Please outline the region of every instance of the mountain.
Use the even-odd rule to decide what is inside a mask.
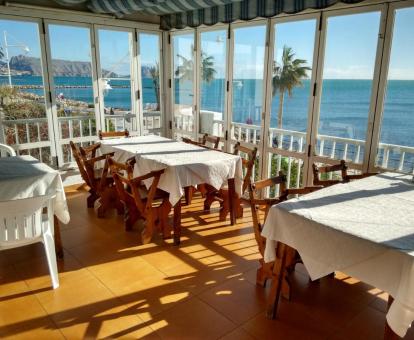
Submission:
[[[91,72],[91,63],[79,61],[72,61],[57,59],[53,59],[53,71],[55,76],[64,76],[79,77],[90,76]],[[25,55],[11,56],[10,65],[12,75],[29,75],[40,76],[42,71],[40,60],[39,58],[24,56]],[[144,65],[141,67],[142,77],[151,78],[150,71],[150,66]],[[110,71],[103,69],[103,74],[107,77],[114,78],[122,76]],[[7,66],[4,61],[0,61],[0,74],[7,75]]]
[[[77,77],[90,76],[91,72],[91,63],[79,61],[72,61],[57,59],[53,59],[53,74],[56,76],[70,76]],[[20,75],[18,74],[40,76],[42,71],[40,60],[39,58],[24,56],[25,55],[11,56],[10,63],[10,67],[12,75]],[[7,74],[7,66],[5,62],[0,62],[0,74]],[[108,77],[119,77],[116,73],[103,69],[103,73]]]

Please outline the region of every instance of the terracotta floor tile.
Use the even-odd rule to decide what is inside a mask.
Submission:
[[[225,316],[236,324],[240,324],[252,318],[256,315],[265,310],[266,302],[266,290],[247,281],[245,277],[241,276],[229,280],[222,284],[216,286],[197,296],[203,301]]]
[[[253,340],[256,339],[241,328],[238,328],[219,339],[224,340]]]
[[[169,310],[159,314],[151,321],[151,328],[155,329],[162,339],[216,339],[230,332],[235,326],[233,323],[197,298],[193,298],[180,304]]]
[[[65,337],[71,339],[85,338],[202,339],[352,339],[369,339],[382,338],[388,294],[337,271],[335,278],[329,277],[311,283],[305,267],[300,263],[289,277],[292,290],[291,302],[281,299],[277,320],[266,320],[264,313],[268,288],[256,287],[256,273],[259,255],[253,233],[250,210],[245,208],[243,217],[233,227],[227,221],[220,221],[216,203],[210,213],[203,211],[203,200],[196,194],[192,205],[183,207],[183,225],[181,246],[175,246],[171,239],[164,240],[157,234],[151,243],[142,246],[139,235],[144,225],[137,223],[131,232],[124,232],[123,218],[111,210],[104,219],[98,219],[94,210],[85,208],[87,193],[74,187],[67,196],[71,217],[70,224],[61,225],[65,259],[58,262],[60,287],[52,291],[44,250],[41,244],[0,252],[0,337],[52,339]],[[408,332],[406,339],[414,339],[414,329]]]
[[[283,301],[280,306],[276,320],[270,320],[266,318],[264,312],[242,325],[244,330],[257,339],[282,339],[286,340],[291,339],[323,339],[332,334],[336,330],[328,323],[320,322],[316,321],[302,305],[295,303]]]

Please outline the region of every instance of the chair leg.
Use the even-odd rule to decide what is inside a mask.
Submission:
[[[95,202],[99,197],[94,191],[90,191],[90,195],[87,198],[87,207],[90,208],[94,208],[94,204]]]
[[[186,205],[190,205],[191,204],[194,192],[194,187],[190,186],[184,188],[185,195],[185,199]]]
[[[161,204],[160,228],[162,232],[164,240],[165,239],[171,238],[171,233],[172,229],[168,222],[168,216],[171,209],[171,205],[169,201],[168,200],[164,202]]]
[[[151,240],[153,235],[155,224],[155,218],[152,209],[151,209],[150,213],[149,211],[146,220],[146,224],[144,229],[142,232],[142,243],[145,244],[149,243]]]
[[[204,201],[204,210],[206,211],[210,211],[210,208],[215,199],[215,192],[207,192],[206,195],[206,199]]]
[[[226,220],[226,218],[230,210],[229,203],[228,195],[223,197],[223,202],[222,200],[221,207],[219,217],[220,221],[222,221]]]
[[[57,266],[55,250],[54,238],[50,230],[43,234],[43,241],[47,259],[47,261],[52,282],[53,289],[55,289],[59,287],[59,282]]]
[[[277,309],[280,296],[282,290],[282,286],[285,275],[286,253],[286,247],[283,243],[279,242],[277,247],[280,247],[280,257],[276,257],[273,273],[272,283],[267,305],[266,312],[266,317],[273,320],[276,316]]]

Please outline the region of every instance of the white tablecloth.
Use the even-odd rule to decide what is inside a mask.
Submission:
[[[102,140],[101,153],[115,152],[114,159],[120,162],[124,162],[130,157],[135,156],[137,160],[134,171],[134,175],[138,176],[146,174],[152,171],[165,169],[164,173],[161,177],[158,187],[170,194],[170,201],[172,205],[175,205],[184,193],[184,187],[207,183],[218,189],[227,184],[227,180],[231,178],[235,179],[236,194],[240,194],[242,185],[242,166],[241,157],[192,145],[158,136],[151,135],[145,136],[117,139]]]
[[[266,239],[265,262],[274,261],[276,241],[280,241],[297,249],[312,279],[317,279],[336,270],[344,272],[389,293],[395,299],[387,314],[388,325],[400,336],[404,336],[414,319],[414,185],[409,176],[392,173],[386,173],[344,184],[335,185],[301,197],[273,206],[270,210],[262,232]]]
[[[0,201],[16,200],[21,199],[39,196],[56,194],[54,201],[54,212],[56,216],[61,222],[66,224],[70,221],[70,217],[67,205],[66,198],[61,178],[59,172],[40,162],[36,159],[30,156],[19,156],[15,157],[10,157],[0,158]]]

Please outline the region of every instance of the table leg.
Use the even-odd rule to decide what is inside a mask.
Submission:
[[[236,219],[235,208],[236,204],[235,199],[236,195],[235,188],[235,182],[234,178],[230,178],[229,180],[228,178],[228,187],[229,195],[228,193],[229,205],[230,217],[231,225],[235,225],[236,223]]]
[[[400,337],[396,334],[394,332],[388,324],[386,320],[385,322],[384,336],[384,340],[393,340],[400,339]],[[391,305],[394,300],[390,294],[388,298],[388,302],[387,311],[388,311]]]
[[[174,219],[173,223],[174,235],[174,243],[175,245],[179,245],[180,244],[181,228],[181,199],[175,204],[174,209]]]
[[[63,250],[61,238],[60,227],[59,222],[56,216],[54,216],[54,238],[56,255],[58,259],[63,259],[64,255]]]
[[[277,243],[275,264],[274,264],[272,281],[266,309],[266,317],[269,319],[274,319],[276,316],[278,304],[282,289],[283,280],[285,275],[286,259],[287,256],[286,245],[280,242]]]

